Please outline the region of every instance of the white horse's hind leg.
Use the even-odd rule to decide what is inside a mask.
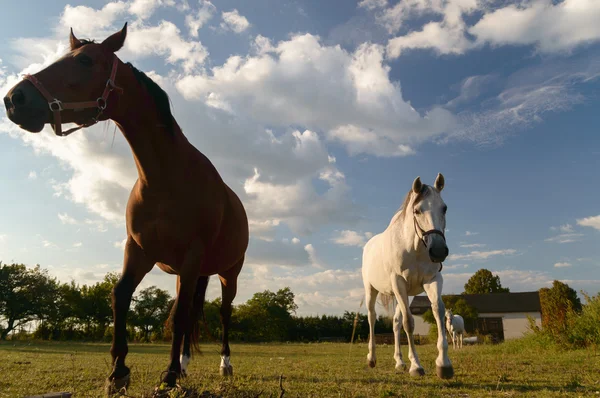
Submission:
[[[369,352],[367,356],[368,364],[370,368],[376,367],[375,341],[375,337],[374,336],[375,332],[376,314],[375,307],[378,291],[368,284],[365,287],[366,302],[368,311],[369,333]]]
[[[408,345],[408,355],[411,365],[409,372],[410,376],[423,376],[425,373],[420,363],[416,352],[413,335],[414,329],[414,320],[412,314],[409,309],[408,296],[404,279],[398,275],[392,282],[392,287],[395,293],[398,305],[402,313],[404,329],[407,335]],[[399,339],[398,341],[398,349],[400,349]]]
[[[396,362],[395,368],[398,370],[406,370],[406,365],[403,360],[402,356],[401,347],[401,339],[402,321],[403,319],[400,305],[397,305],[396,308],[393,321],[393,328],[395,340],[395,347],[394,358]]]
[[[445,326],[443,321],[445,314],[445,307],[441,297],[443,281],[442,275],[438,273],[430,282],[423,285],[423,287],[431,303],[432,310],[438,329],[438,337],[437,346],[439,354],[436,360],[436,364],[438,377],[445,379],[453,378],[454,373],[453,368],[447,354],[448,346],[445,334]]]
[[[452,337],[453,349],[455,350],[457,347],[457,334],[455,330],[452,330]]]
[[[462,350],[463,346],[463,343],[464,331],[460,333],[460,347]]]

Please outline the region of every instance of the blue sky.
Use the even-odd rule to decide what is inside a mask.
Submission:
[[[250,217],[252,239],[236,302],[241,303],[257,291],[291,286],[303,314],[337,313],[357,308],[363,295],[359,269],[362,247],[370,235],[383,231],[417,175],[430,185],[439,171],[446,176],[447,235],[451,256],[444,265],[445,292],[459,293],[469,276],[481,267],[493,270],[512,291],[535,290],[559,278],[578,290],[597,293],[600,285],[600,208],[598,115],[600,70],[600,3],[582,0],[520,2],[516,5],[476,0],[253,1],[137,0],[124,2],[87,1],[72,3],[28,1],[28,13],[14,4],[4,6],[0,27],[0,95],[11,89],[22,73],[37,71],[65,53],[70,26],[78,37],[102,39],[129,22],[128,42],[118,56],[150,74],[171,96],[174,113],[189,139],[214,162],[229,185],[242,197]],[[0,108],[0,209],[0,260],[47,266],[60,280],[92,283],[121,267],[125,201],[137,174],[126,142],[110,122],[62,138],[53,136],[49,127],[36,136],[11,125]],[[174,278],[154,269],[142,284],[154,284],[174,292]],[[214,280],[208,288],[212,298],[221,290]]]

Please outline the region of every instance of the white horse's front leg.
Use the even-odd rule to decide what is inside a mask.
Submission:
[[[411,362],[411,366],[408,373],[412,376],[423,376],[425,373],[419,361],[414,342],[413,331],[414,333],[414,320],[412,314],[409,309],[408,297],[405,280],[398,275],[392,283],[392,287],[396,296],[397,302],[402,314],[404,329],[407,335],[408,345],[408,355]],[[400,349],[399,339],[397,345],[397,349]]]
[[[445,307],[441,297],[443,282],[442,274],[438,273],[430,282],[423,285],[423,287],[430,301],[433,314],[437,324],[438,332],[437,348],[439,353],[436,359],[436,364],[438,377],[445,379],[453,378],[454,373],[452,365],[448,357],[448,344],[446,339],[444,322],[443,322],[445,314]]]
[[[366,300],[368,312],[369,334],[369,345],[368,343],[369,352],[367,356],[367,359],[369,367],[374,368],[376,365],[375,342],[375,333],[376,313],[375,308],[376,300],[378,292],[373,288],[369,285],[370,286],[365,286]]]
[[[401,337],[402,323],[403,319],[401,310],[400,305],[397,305],[396,308],[393,321],[393,328],[395,340],[395,347],[394,358],[396,362],[395,368],[398,370],[406,370],[406,365],[403,360],[402,356],[401,347]]]

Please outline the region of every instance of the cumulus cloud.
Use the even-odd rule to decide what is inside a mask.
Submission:
[[[62,224],[65,224],[74,225],[78,224],[77,220],[70,216],[66,213],[60,213],[59,212],[58,217]]]
[[[188,14],[185,19],[186,25],[189,29],[190,35],[194,37],[198,37],[198,32],[213,16],[216,12],[216,8],[210,1],[204,0],[200,0],[200,6],[195,14]]]
[[[66,5],[60,19],[60,26],[57,30],[57,34],[64,35],[69,32],[66,29],[72,28],[76,36],[80,37],[93,38],[106,35],[112,28],[117,19],[127,12],[127,3],[120,1],[107,3],[102,9],[96,9],[86,6],[76,6]],[[141,2],[138,0],[131,6],[133,8],[135,4]]]
[[[362,247],[371,236],[372,238],[372,233],[368,232],[364,233],[351,230],[343,230],[337,232],[337,235],[330,240],[340,245],[347,246],[353,246]]]
[[[451,113],[440,108],[433,108],[423,116],[403,100],[399,85],[389,79],[389,67],[383,61],[383,47],[371,44],[363,44],[351,54],[337,46],[321,45],[319,37],[308,34],[298,35],[274,45],[263,38],[257,38],[255,44],[258,53],[254,56],[232,56],[221,66],[214,66],[210,72],[186,76],[177,82],[177,88],[187,100],[200,100],[210,105],[213,100],[216,108],[229,110],[236,115],[242,112],[250,114],[259,122],[276,126],[302,125],[318,131],[325,131],[328,139],[345,145],[352,154],[367,153],[382,156],[400,156],[413,153],[412,146],[442,133],[453,125],[454,121]]]
[[[250,25],[249,21],[242,14],[241,16],[236,8],[231,11],[227,12],[222,12],[222,17],[223,21],[220,27],[226,30],[230,30],[236,33],[241,33],[248,29]]]
[[[590,227],[595,229],[600,230],[600,215],[596,215],[598,216],[585,217],[587,218],[579,219],[577,220],[577,224],[581,226],[583,226]]]

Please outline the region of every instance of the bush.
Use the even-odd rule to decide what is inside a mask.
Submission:
[[[585,293],[583,293],[586,300],[586,305],[583,306],[581,313],[576,316],[572,319],[568,334],[569,342],[576,347],[587,347],[593,345],[600,345],[600,294],[591,297]]]

